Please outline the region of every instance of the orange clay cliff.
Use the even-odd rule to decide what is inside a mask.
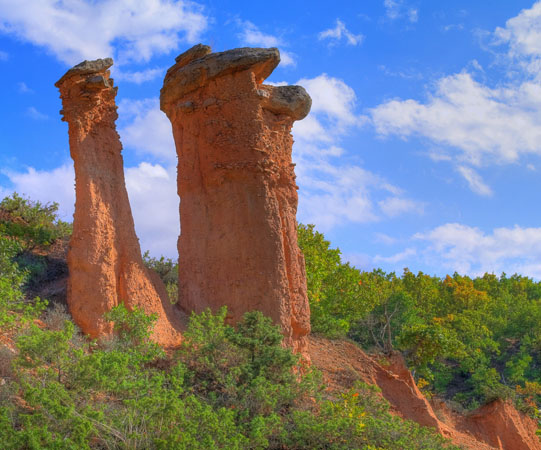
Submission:
[[[56,84],[60,91],[63,105],[63,120],[69,124],[70,153],[74,161],[76,180],[76,200],[72,234],[68,254],[69,277],[67,299],[70,311],[75,321],[83,332],[94,337],[111,332],[112,325],[103,318],[103,314],[120,303],[124,303],[129,310],[136,306],[148,313],[156,313],[158,318],[153,334],[153,339],[164,347],[178,344],[180,340],[178,313],[170,303],[161,280],[144,266],[125,185],[121,144],[116,130],[117,108],[115,104],[117,90],[108,74],[113,62],[111,58],[84,62],[70,69]]]
[[[242,48],[212,54],[209,46],[197,45],[178,57],[175,64],[167,72],[161,92],[161,107],[172,123],[178,158],[178,191],[180,198],[181,235],[178,242],[179,260],[179,305],[186,312],[199,312],[208,307],[215,311],[227,304],[229,321],[235,322],[247,311],[258,310],[269,316],[282,327],[286,344],[295,351],[306,355],[310,321],[304,259],[297,243],[297,188],[291,155],[293,140],[290,132],[294,121],[304,118],[310,110],[312,100],[301,86],[272,86],[261,84],[280,62],[278,49]]]

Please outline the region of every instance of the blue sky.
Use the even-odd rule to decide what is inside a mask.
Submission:
[[[541,211],[537,208],[541,183],[541,2],[517,0],[441,1],[393,0],[286,2],[143,0],[0,0],[0,78],[3,88],[0,128],[0,197],[16,190],[35,199],[60,202],[63,217],[70,219],[74,203],[72,162],[69,156],[67,125],[60,121],[61,104],[54,82],[71,66],[83,60],[111,56],[115,59],[113,75],[119,88],[117,100],[120,115],[117,126],[123,143],[127,184],[142,249],[176,258],[176,239],[179,231],[176,186],[176,156],[169,123],[158,107],[158,97],[165,70],[174,63],[174,57],[199,41],[219,51],[242,46],[278,46],[283,61],[267,81],[303,85],[313,98],[312,114],[294,126],[294,155],[300,189],[298,221],[313,224],[360,269],[411,270],[440,275],[456,272],[474,275],[490,272],[520,273],[541,280]]]

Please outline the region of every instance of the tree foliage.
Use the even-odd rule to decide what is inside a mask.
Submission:
[[[57,239],[71,233],[71,224],[62,221],[57,217],[58,203],[51,203],[43,204],[38,201],[34,201],[25,198],[14,192],[11,197],[4,198],[0,203],[0,234],[17,239],[23,249],[32,249],[37,246],[48,246]]]
[[[496,398],[512,397],[524,409],[534,412],[541,404],[541,398],[534,387],[541,381],[541,283],[519,275],[508,276],[504,273],[500,277],[490,274],[475,278],[455,274],[442,279],[419,272],[416,276],[406,268],[401,277],[378,270],[362,272],[341,261],[339,249],[331,249],[329,242],[312,226],[299,225],[299,243],[305,255],[313,329],[330,337],[349,336],[368,349],[383,352],[402,351],[414,375],[428,383],[427,389],[454,400],[470,409]]]

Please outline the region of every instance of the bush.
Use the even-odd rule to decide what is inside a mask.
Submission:
[[[22,288],[27,279],[27,273],[21,270],[18,265],[14,260],[21,248],[17,241],[12,240],[0,235],[0,327],[9,328],[14,326],[18,323],[26,322],[36,317],[45,309],[47,302],[37,298],[32,301],[26,300],[23,294]]]
[[[298,358],[281,345],[282,336],[277,327],[259,312],[248,312],[235,328],[225,324],[226,308],[214,315],[209,310],[191,317],[182,348],[169,357],[149,339],[153,319],[136,309],[131,312],[121,305],[108,312],[107,319],[114,321],[116,337],[112,340],[93,342],[77,339],[76,328],[69,320],[59,326],[62,311],[52,311],[52,331],[31,325],[17,340],[18,355],[14,362],[13,383],[7,395],[0,395],[0,439],[6,449],[33,448],[76,449],[107,448],[132,449],[194,449],[375,448],[370,445],[388,448],[448,448],[444,440],[432,432],[388,415],[388,405],[369,387],[361,385],[338,400],[321,400],[321,385],[317,374],[308,370],[300,372]],[[19,393],[23,401],[11,402],[14,393]]]
[[[58,203],[51,203],[43,204],[38,201],[33,201],[26,199],[15,193],[10,197],[4,198],[0,203],[0,234],[9,236],[18,239],[24,249],[32,249],[37,246],[47,246],[54,242],[55,240],[69,235],[72,229],[71,224],[62,221],[57,217]]]
[[[150,256],[149,250],[143,254],[143,262],[147,268],[156,272],[164,284],[170,301],[173,304],[178,301],[178,264],[171,259],[162,256],[158,259]]]

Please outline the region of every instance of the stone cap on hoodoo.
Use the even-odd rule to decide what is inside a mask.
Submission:
[[[186,94],[195,90],[213,79],[232,73],[251,69],[259,83],[269,76],[280,62],[280,55],[277,48],[239,48],[221,52],[212,53],[209,46],[198,44],[176,58],[176,64],[167,71],[161,91],[161,109],[165,110],[167,105],[176,101]]]
[[[262,107],[276,114],[284,114],[289,116],[295,120],[301,120],[307,116],[310,111],[312,103],[311,97],[302,86],[295,85],[277,86],[273,86],[261,85],[257,92],[258,96],[262,99]]]
[[[101,73],[110,68],[113,64],[113,58],[104,58],[90,61],[86,60],[76,65],[67,71],[55,84],[56,87],[60,87],[63,82],[72,77],[78,75],[82,76],[84,75],[97,74]]]

